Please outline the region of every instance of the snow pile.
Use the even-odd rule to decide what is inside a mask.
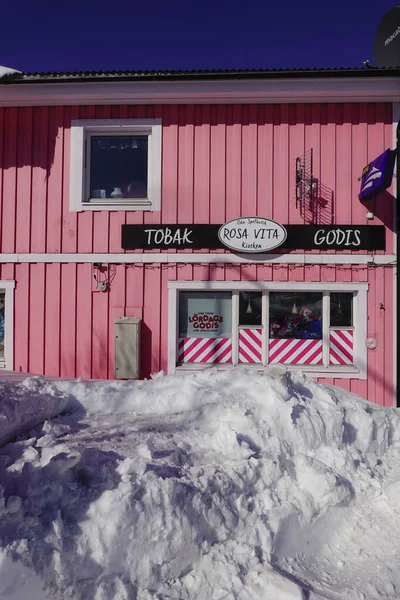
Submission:
[[[17,74],[21,74],[21,72],[17,70],[8,67],[2,66],[0,64],[0,79],[3,77],[11,76]]]
[[[66,394],[61,392],[53,385],[38,378],[28,378],[19,385],[13,385],[6,382],[0,385],[0,446],[17,435],[23,433],[29,429],[46,420],[58,415],[66,410],[68,403],[73,404],[73,400]]]
[[[398,570],[400,543],[400,419],[396,410],[377,407],[337,388],[320,385],[300,375],[273,369],[266,375],[256,375],[239,368],[223,373],[210,370],[182,377],[158,376],[153,381],[93,383],[51,382],[36,377],[0,392],[5,414],[16,414],[26,404],[47,398],[50,413],[38,411],[46,420],[27,435],[0,447],[0,599],[21,600],[27,580],[35,600],[45,600],[39,595],[41,582],[52,600],[323,600],[394,600],[400,597],[400,574]],[[22,570],[9,570],[9,560],[18,559]],[[18,400],[18,409],[10,408]]]

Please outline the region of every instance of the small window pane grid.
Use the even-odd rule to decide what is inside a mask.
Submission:
[[[178,364],[194,362],[205,363],[238,363],[298,365],[315,365],[323,367],[354,364],[354,335],[353,318],[355,293],[351,292],[236,292],[180,292]],[[210,319],[218,318],[218,305],[215,304],[218,294],[224,294],[224,315],[231,311],[231,322],[225,317],[225,328],[218,333],[198,335],[193,327],[189,335],[185,323],[190,317],[187,307],[189,294],[197,313],[192,310],[192,319],[202,318],[203,331]],[[207,297],[211,303],[205,304]]]
[[[131,200],[147,200],[148,194],[149,156],[149,135],[145,135],[93,133],[87,133],[86,147],[87,151],[86,163],[87,167],[86,179],[86,201],[93,201],[98,202],[105,201],[122,202]]]

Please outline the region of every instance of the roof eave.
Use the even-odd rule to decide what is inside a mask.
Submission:
[[[380,68],[368,67],[366,68],[322,69],[245,70],[241,71],[230,70],[206,71],[179,71],[175,72],[161,71],[135,72],[109,72],[57,73],[30,73],[10,75],[0,78],[0,84],[9,84],[24,85],[54,83],[60,84],[71,83],[117,82],[170,81],[201,81],[208,80],[213,81],[218,80],[222,81],[272,79],[288,79],[343,78],[400,77],[400,68]]]
[[[216,78],[174,79],[116,79],[111,86],[109,80],[69,80],[60,85],[54,81],[41,81],[41,85],[21,85],[19,81],[0,87],[0,106],[28,106],[126,104],[166,104],[273,103],[358,102],[398,102],[400,98],[400,77],[391,71],[391,76],[383,77],[370,69],[370,77],[351,77],[347,75],[339,77],[298,77]]]

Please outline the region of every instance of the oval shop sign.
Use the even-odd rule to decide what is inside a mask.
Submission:
[[[239,252],[247,252],[252,253],[269,251],[281,246],[286,239],[287,235],[287,231],[281,224],[269,219],[257,217],[245,217],[232,220],[221,226],[218,232],[218,237],[223,244],[230,249]]]

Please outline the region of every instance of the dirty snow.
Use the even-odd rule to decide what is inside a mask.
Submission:
[[[400,415],[395,409],[383,409],[337,388],[319,385],[306,377],[278,369],[261,376],[239,368],[225,373],[212,369],[193,375],[176,377],[159,375],[149,382],[47,382],[42,378],[30,378],[19,384],[0,384],[0,599],[15,600],[151,600],[394,600],[400,598]]]

